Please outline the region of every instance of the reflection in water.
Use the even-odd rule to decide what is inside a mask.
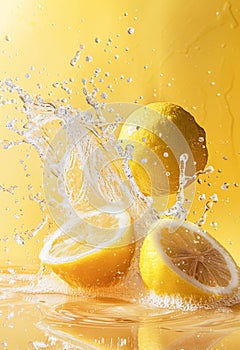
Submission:
[[[204,310],[199,310],[193,313],[189,319],[189,313],[177,311],[149,309],[144,307],[112,299],[103,299],[101,300],[92,300],[87,303],[83,300],[61,303],[48,310],[47,315],[43,320],[38,323],[38,328],[44,331],[50,337],[54,337],[64,343],[70,344],[80,349],[164,349],[168,350],[179,349],[194,349],[203,350],[211,348],[231,332],[236,330],[236,318],[239,317],[228,309],[220,311],[209,312]]]
[[[193,311],[174,310],[151,307],[142,304],[130,303],[120,300],[107,298],[89,299],[79,296],[50,293],[27,293],[20,292],[16,293],[13,288],[2,289],[0,296],[0,327],[5,331],[0,333],[0,349],[24,349],[38,350],[43,349],[124,349],[164,349],[168,350],[191,349],[203,350],[208,349],[236,349],[240,335],[240,309],[238,305],[231,307],[221,307],[211,310],[200,309]]]
[[[230,252],[239,265],[239,174],[236,170],[239,166],[239,56],[239,0],[226,1],[222,0],[194,2],[162,1],[159,11],[159,1],[139,3],[136,9],[135,2],[115,3],[114,12],[107,0],[96,7],[77,1],[72,1],[73,6],[57,4],[56,12],[56,1],[48,2],[31,0],[15,6],[17,1],[5,2],[0,23],[2,30],[1,66],[4,80],[9,75],[34,92],[44,88],[54,100],[60,97],[62,90],[74,106],[83,104],[83,98],[79,93],[79,76],[91,76],[91,56],[80,61],[79,40],[86,42],[88,51],[94,52],[93,64],[102,68],[99,78],[102,82],[102,91],[109,91],[109,101],[115,100],[115,95],[129,101],[140,100],[143,104],[160,100],[174,101],[185,106],[196,115],[208,132],[210,162],[216,170],[212,175],[203,177],[202,183],[197,184],[198,194],[204,194],[206,200],[216,192],[220,201],[210,214],[205,226]],[[53,295],[14,294],[9,290],[7,295],[2,287],[0,294],[0,349],[97,349],[101,348],[160,349],[237,349],[239,345],[239,306],[210,310],[198,310],[191,312],[155,310],[141,307],[139,311],[131,304],[92,300],[87,302],[78,298]],[[38,180],[40,164],[34,152],[22,143],[20,152],[18,147],[7,152],[0,149],[2,164],[7,164],[1,170],[1,209],[1,264],[7,263],[8,281],[0,281],[5,288],[12,284],[21,287],[30,282],[27,275],[23,282],[14,271],[13,264],[19,264],[29,271],[29,265],[38,264],[37,254],[46,231],[40,227],[36,241],[33,232],[42,216],[41,208],[36,205],[42,201]],[[2,106],[2,126],[22,113],[7,104]],[[195,222],[205,203],[196,197],[190,219]],[[53,79],[62,82],[68,76],[74,76],[68,84],[72,91],[65,89],[68,82],[52,84]],[[2,138],[12,137],[9,131],[4,130]],[[66,61],[70,63],[71,71],[67,72]],[[133,25],[135,33],[126,33]],[[35,41],[39,50],[31,50]],[[117,51],[121,57],[113,57]],[[21,145],[21,140],[17,139],[15,143]]]

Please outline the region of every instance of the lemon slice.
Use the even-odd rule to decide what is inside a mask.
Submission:
[[[135,247],[133,231],[131,227],[131,222],[129,214],[125,211],[118,213],[112,213],[108,211],[102,211],[96,210],[82,214],[80,218],[75,222],[69,222],[60,228],[48,238],[40,254],[40,258],[43,263],[48,266],[60,277],[72,286],[77,287],[102,287],[115,284],[126,274],[130,266]]]
[[[194,224],[177,220],[161,219],[153,226],[145,240],[141,249],[140,260],[140,270],[142,278],[146,286],[157,294],[179,295],[184,298],[189,298],[199,300],[205,300],[210,297],[212,298],[227,295],[231,295],[237,288],[239,284],[238,269],[233,259],[230,255],[214,238]]]

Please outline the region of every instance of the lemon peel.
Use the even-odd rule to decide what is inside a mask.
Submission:
[[[134,253],[135,248],[134,237],[129,214],[125,211],[118,213],[113,213],[95,210],[97,211],[88,212],[83,215],[81,222],[74,223],[70,222],[65,227],[61,227],[47,239],[40,254],[40,258],[43,263],[48,266],[61,278],[73,287],[104,287],[116,284],[128,272]]]
[[[179,159],[181,154],[187,153],[189,157],[186,170],[186,175],[192,176],[199,171],[203,171],[206,165],[208,158],[208,153],[206,145],[206,135],[204,129],[199,125],[191,114],[178,105],[166,102],[157,102],[148,104],[148,105],[134,112],[127,118],[120,131],[119,138],[124,146],[130,143],[134,146],[133,159],[129,163],[135,181],[142,193],[148,196],[176,193],[179,186]],[[188,185],[192,182],[188,180]]]

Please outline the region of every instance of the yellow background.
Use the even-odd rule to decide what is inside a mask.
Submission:
[[[141,1],[87,1],[71,0],[67,1],[43,0],[8,1],[0,0],[0,81],[7,77],[18,78],[18,84],[32,94],[40,93],[44,98],[52,100],[63,97],[75,107],[86,108],[82,88],[81,79],[91,77],[98,66],[102,69],[99,78],[105,79],[102,83],[95,81],[100,91],[108,94],[107,101],[148,103],[161,100],[172,102],[180,105],[193,114],[206,131],[209,151],[209,164],[215,168],[215,173],[201,178],[206,181],[197,188],[196,199],[189,217],[193,222],[198,220],[205,206],[198,199],[199,193],[205,193],[207,198],[214,193],[218,194],[219,202],[214,205],[213,210],[208,216],[205,228],[224,244],[233,255],[237,262],[240,263],[239,225],[240,221],[239,204],[239,189],[233,184],[240,182],[239,100],[240,82],[240,26],[240,4],[238,0],[229,1],[217,0],[161,1],[157,0]],[[43,237],[48,233],[48,227],[40,231],[36,236],[26,240],[23,246],[16,243],[14,237],[17,232],[26,231],[24,238],[37,226],[41,218],[41,211],[36,203],[28,200],[28,196],[41,190],[41,165],[36,152],[29,146],[23,145],[7,151],[0,149],[1,168],[0,183],[7,188],[14,184],[18,186],[14,196],[5,191],[0,192],[0,210],[1,214],[0,235],[0,265],[21,265],[34,267],[38,265],[38,254]],[[24,117],[11,106],[2,106],[0,110],[0,139],[19,139],[16,135],[6,129],[7,116],[19,118]],[[75,67],[71,66],[70,62],[83,43],[85,47]],[[61,87],[55,89],[52,84],[57,82],[62,83],[72,90],[72,95],[65,93]],[[211,226],[211,222],[217,222],[219,226],[216,230]],[[132,35],[128,34],[128,27],[136,29]],[[230,187],[224,191],[221,187],[226,182]],[[86,56],[92,56],[92,62],[86,62]],[[33,190],[28,189],[29,183],[33,186]],[[74,78],[74,82],[70,82],[68,78]],[[15,218],[16,213],[21,217]],[[31,176],[25,177],[28,172]],[[25,164],[20,163],[21,158]]]

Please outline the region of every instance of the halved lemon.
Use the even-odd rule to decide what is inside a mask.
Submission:
[[[126,274],[130,266],[135,249],[134,236],[131,226],[131,220],[129,214],[125,211],[114,213],[104,210],[96,210],[82,214],[76,222],[69,222],[59,229],[48,238],[40,254],[40,258],[43,263],[48,266],[60,277],[72,286],[77,287],[103,287],[115,284]]]
[[[230,254],[211,236],[196,225],[188,222],[182,222],[176,219],[163,219],[154,224],[145,240],[141,249],[140,258],[140,271],[143,280],[148,289],[152,290],[159,295],[179,295],[183,298],[201,300],[206,300],[209,298],[217,298],[225,296],[232,295],[239,285],[239,278],[237,266]]]

